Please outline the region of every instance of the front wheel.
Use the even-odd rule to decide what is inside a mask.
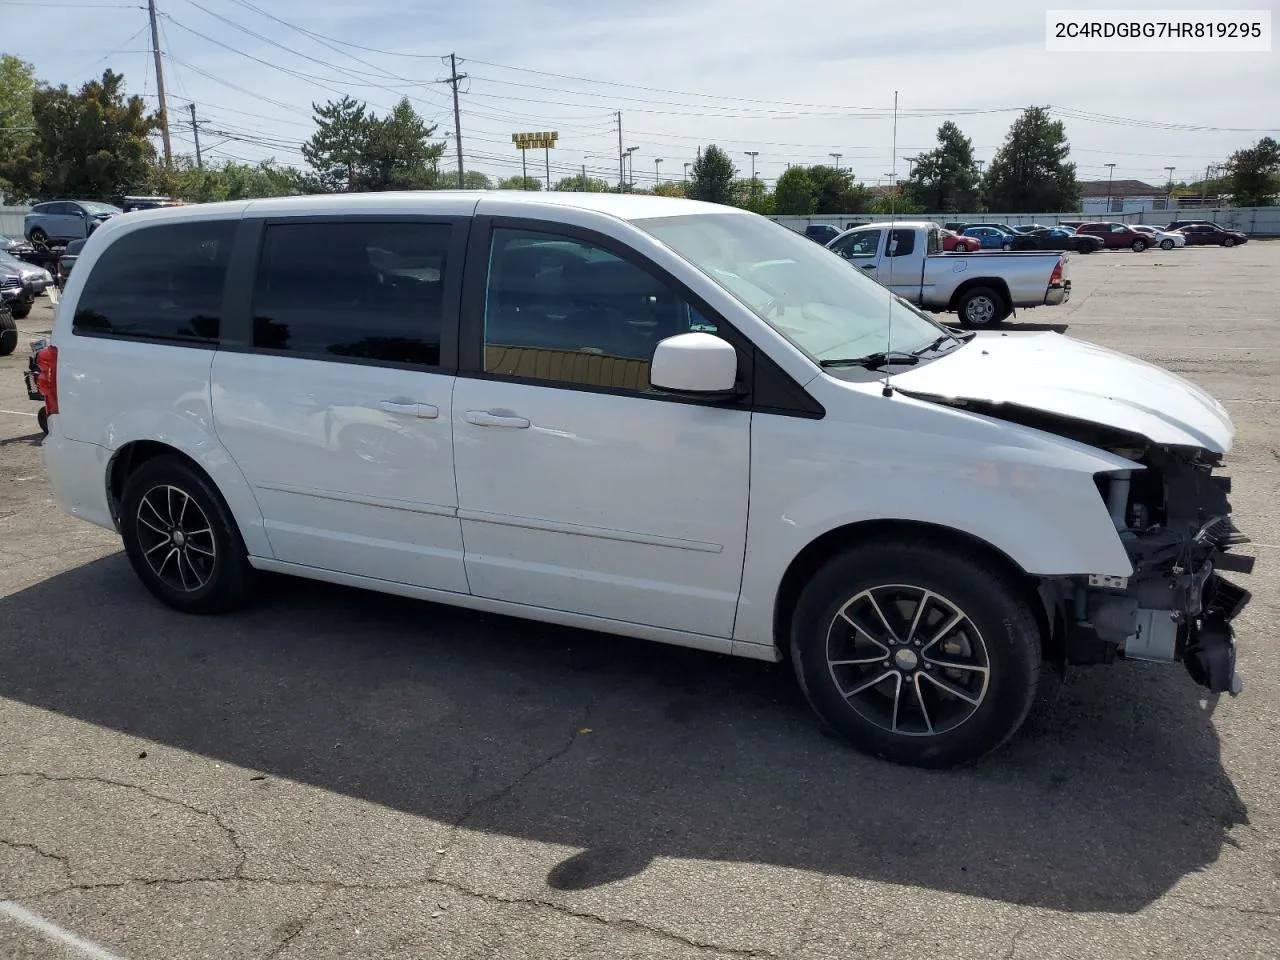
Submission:
[[[1032,608],[1014,584],[981,559],[924,541],[865,545],[834,557],[812,578],[800,597],[792,623],[791,650],[794,668],[806,698],[823,721],[861,752],[906,765],[941,768],[974,761],[1003,745],[1022,726],[1036,695],[1041,659],[1041,636]]]
[[[39,227],[34,227],[28,235],[28,239],[34,244],[39,245],[47,245],[49,238],[47,232],[43,229]]]
[[[244,545],[229,509],[212,483],[184,460],[171,456],[162,456],[146,461],[126,480],[120,508],[122,534],[126,552],[137,576],[155,597],[172,608],[189,613],[220,613],[239,607],[248,598],[251,570]]]
[[[1162,250],[1167,251],[1173,249],[1175,245],[1174,240],[1166,239],[1161,241],[1160,245]]]
[[[1135,239],[1131,245],[1131,249],[1136,253],[1144,252],[1147,248],[1147,243],[1141,239]]]
[[[1231,237],[1225,237],[1221,244],[1225,247],[1231,247],[1236,244],[1236,240]]]
[[[961,298],[957,307],[963,325],[972,328],[988,327],[999,323],[1006,314],[1003,298],[994,289],[983,287],[975,287],[965,293]]]

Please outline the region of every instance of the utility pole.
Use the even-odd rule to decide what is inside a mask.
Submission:
[[[1109,214],[1111,211],[1112,178],[1115,165],[1115,162],[1105,164],[1109,170],[1107,193],[1106,209]]]
[[[172,165],[172,154],[162,63],[162,58],[159,41],[156,4],[155,0],[148,0],[148,9],[155,67],[156,71],[159,108],[164,155],[166,169]]]
[[[619,192],[622,192],[624,188],[624,158],[622,120],[622,114],[620,110],[616,112],[618,128],[618,148],[619,170]]]
[[[1168,174],[1166,196],[1166,208],[1168,208],[1171,202],[1172,186],[1172,175],[1176,167],[1174,166],[1168,166],[1164,168]]]
[[[462,189],[464,185],[464,169],[460,122],[459,93],[459,82],[467,78],[467,74],[457,74],[456,54],[450,53],[451,77],[444,81],[452,86],[455,129],[455,139],[458,173],[458,189]]]
[[[687,184],[688,178],[688,173],[691,163],[689,162],[683,162],[684,174],[684,180]]]
[[[836,170],[839,171],[840,169],[840,161],[843,155],[839,153],[831,153],[828,155],[835,159]]]
[[[660,177],[659,168],[664,159],[656,157],[654,161],[655,165],[655,191],[660,182]]]
[[[196,105],[193,101],[189,106],[194,139],[197,168],[202,170],[202,155],[200,145],[198,129],[198,122],[196,116]]]

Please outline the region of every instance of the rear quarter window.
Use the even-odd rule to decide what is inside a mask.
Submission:
[[[216,343],[220,333],[223,288],[237,222],[230,220],[209,221],[151,226],[132,231],[112,243],[94,263],[78,301],[72,324],[73,332],[82,335],[106,335],[153,340]]]

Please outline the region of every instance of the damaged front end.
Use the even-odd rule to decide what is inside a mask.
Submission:
[[[1072,663],[1108,662],[1116,657],[1163,662],[1182,661],[1194,681],[1213,692],[1239,694],[1233,621],[1250,601],[1251,593],[1223,577],[1220,572],[1252,573],[1254,559],[1228,552],[1249,539],[1234,526],[1229,499],[1230,479],[1212,474],[1221,464],[1221,456],[1203,450],[1146,445],[1138,447],[1110,447],[1111,451],[1142,465],[1142,469],[1102,474],[1095,478],[1134,570],[1128,578],[1088,576],[1045,585],[1056,596],[1065,658]]]

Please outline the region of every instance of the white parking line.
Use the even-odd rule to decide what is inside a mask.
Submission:
[[[37,413],[26,411],[18,411],[14,410],[0,409],[0,414],[4,414],[37,417]]]
[[[12,901],[0,900],[0,913],[8,917],[23,926],[36,931],[48,938],[72,948],[92,960],[123,960],[119,956],[92,942],[84,939]]]

